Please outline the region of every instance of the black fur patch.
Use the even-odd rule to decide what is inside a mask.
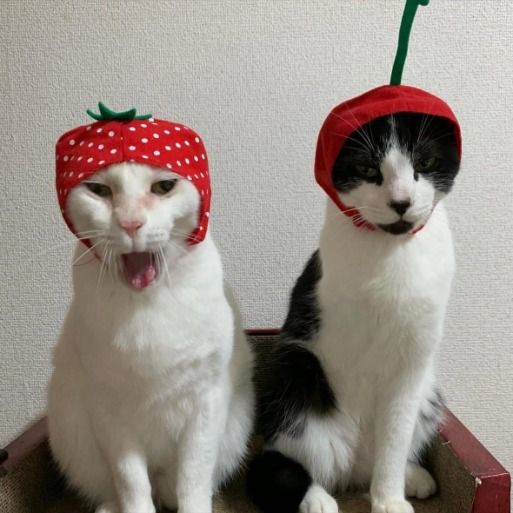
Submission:
[[[445,405],[441,392],[437,389],[435,392],[435,396],[429,399],[429,408],[425,409],[420,409],[419,413],[418,422],[422,424],[427,425],[426,428],[430,430],[435,431],[438,427],[439,422],[443,415],[443,412]]]
[[[316,287],[322,275],[319,252],[318,250],[313,253],[300,276],[297,280],[291,294],[288,314],[282,329],[282,337],[293,340],[310,340],[318,331],[320,324],[320,311],[316,296]]]
[[[336,408],[336,399],[319,360],[302,342],[307,342],[314,338],[320,327],[320,312],[316,292],[317,286],[322,274],[319,252],[315,251],[309,260],[295,285],[291,294],[288,314],[279,340],[261,364],[258,371],[261,376],[257,387],[258,411],[257,422],[258,428],[268,441],[273,439],[280,433],[286,433],[292,436],[299,436],[303,431],[307,415],[313,413],[322,415],[328,413]]]
[[[425,431],[431,431],[434,435],[439,427],[440,422],[443,418],[443,412],[445,408],[445,402],[439,389],[435,389],[435,396],[429,399],[429,408],[420,409],[417,419],[417,423],[420,424]],[[418,454],[416,463],[418,463],[425,467],[429,468],[429,462],[427,458],[427,455],[436,438],[433,436],[431,440],[422,448],[420,454]]]
[[[303,431],[307,417],[312,414],[323,415],[336,409],[336,399],[317,356],[303,344],[314,338],[320,328],[320,312],[316,291],[318,283],[322,275],[319,251],[312,255],[292,290],[288,314],[280,337],[272,349],[259,357],[259,363],[256,370],[257,414],[257,432],[262,433],[267,442],[274,440],[281,432],[292,436],[299,436]],[[247,478],[247,494],[264,513],[296,513],[303,498],[312,482],[310,475],[300,464],[275,451],[268,451],[257,457],[251,462]]]
[[[274,439],[279,433],[286,433],[291,436],[299,436],[303,431],[307,416],[313,414],[321,415],[326,414],[336,409],[336,399],[318,359],[312,352],[297,343],[280,341],[269,356],[265,373],[266,377],[263,386],[259,387],[257,394],[258,398],[258,429],[264,436],[267,441]]]
[[[297,513],[300,504],[312,482],[311,478],[305,469],[298,463],[275,451],[268,451],[256,457],[250,464],[247,476],[247,495],[264,513]]]
[[[414,113],[400,113],[377,118],[362,126],[351,134],[338,155],[332,171],[333,184],[339,192],[348,192],[364,182],[374,183],[379,186],[384,181],[380,169],[381,163],[387,152],[388,147],[393,131],[400,146],[410,157],[413,163],[415,180],[421,175],[433,183],[434,188],[448,194],[458,172],[460,164],[453,127],[450,122],[440,117]],[[434,158],[435,164],[424,170],[424,164]],[[369,167],[377,170],[376,176],[367,176]]]

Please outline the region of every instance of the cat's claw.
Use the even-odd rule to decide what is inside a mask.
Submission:
[[[372,513],[414,513],[414,510],[410,503],[404,499],[400,498],[392,497],[394,498],[387,498],[380,500],[372,500]]]
[[[338,513],[339,511],[337,503],[334,498],[319,485],[312,485],[303,499],[299,508],[299,513]]]
[[[408,463],[406,475],[406,481],[405,492],[408,497],[415,497],[420,499],[424,499],[429,497],[435,493],[437,489],[436,483],[428,471],[419,465],[412,463]]]

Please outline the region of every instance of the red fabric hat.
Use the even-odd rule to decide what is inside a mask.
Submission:
[[[405,112],[411,112],[442,117],[448,120],[452,124],[458,150],[461,157],[461,135],[459,123],[450,107],[441,99],[421,89],[403,85],[386,85],[371,90],[359,96],[344,102],[332,109],[322,126],[318,137],[315,161],[315,178],[318,183],[346,216],[352,217],[356,226],[364,226],[374,230],[374,226],[357,216],[358,212],[355,208],[348,207],[341,201],[332,181],[332,170],[337,157],[345,143],[352,133],[363,125],[379,117]]]
[[[58,199],[62,214],[70,230],[77,235],[73,226],[66,214],[65,206],[67,198],[72,189],[97,172],[113,164],[125,162],[137,162],[175,173],[190,181],[196,188],[200,196],[200,203],[197,228],[189,235],[188,244],[194,244],[202,241],[206,235],[209,217],[211,194],[207,154],[203,142],[197,133],[183,124],[153,118],[149,115],[143,116],[135,116],[135,109],[117,114],[100,103],[100,115],[88,112],[97,122],[75,128],[62,135],[56,143],[56,184]],[[89,240],[83,242],[90,246]]]

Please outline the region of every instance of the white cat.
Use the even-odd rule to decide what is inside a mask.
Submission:
[[[404,495],[425,498],[436,491],[435,481],[420,464],[422,453],[431,440],[441,419],[442,403],[435,385],[434,360],[443,332],[444,317],[454,270],[453,246],[445,209],[440,200],[449,192],[460,165],[454,128],[446,119],[418,114],[401,113],[376,119],[351,134],[328,173],[340,201],[357,212],[357,218],[344,215],[329,198],[318,252],[314,253],[294,287],[281,337],[261,372],[267,376],[259,393],[259,423],[269,449],[253,461],[248,478],[251,498],[266,512],[336,513],[339,507],[331,495],[351,486],[369,486],[373,513],[413,513],[413,509]]]
[[[201,194],[186,178],[147,165],[125,162],[107,167],[70,191],[65,212],[77,234],[91,242],[91,250],[78,243],[73,270],[74,295],[54,357],[54,369],[49,389],[48,410],[51,449],[61,469],[76,488],[97,507],[97,513],[155,513],[154,501],[184,513],[212,513],[211,494],[237,470],[246,452],[253,417],[252,356],[229,292],[224,289],[220,257],[209,234],[200,244],[188,245],[187,238],[196,226]]]

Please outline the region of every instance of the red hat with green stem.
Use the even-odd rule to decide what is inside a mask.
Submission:
[[[315,161],[315,179],[342,212],[351,218],[356,226],[374,230],[375,226],[362,219],[357,209],[343,204],[333,183],[332,170],[337,157],[345,143],[358,128],[379,117],[406,112],[437,116],[447,119],[454,129],[454,135],[460,157],[461,157],[461,134],[458,122],[452,110],[444,101],[430,93],[418,88],[402,85],[401,80],[407,54],[409,37],[416,12],[419,5],[427,6],[430,0],[406,0],[399,36],[399,42],[389,85],[383,85],[342,103],[333,108],[322,125],[318,138]]]

